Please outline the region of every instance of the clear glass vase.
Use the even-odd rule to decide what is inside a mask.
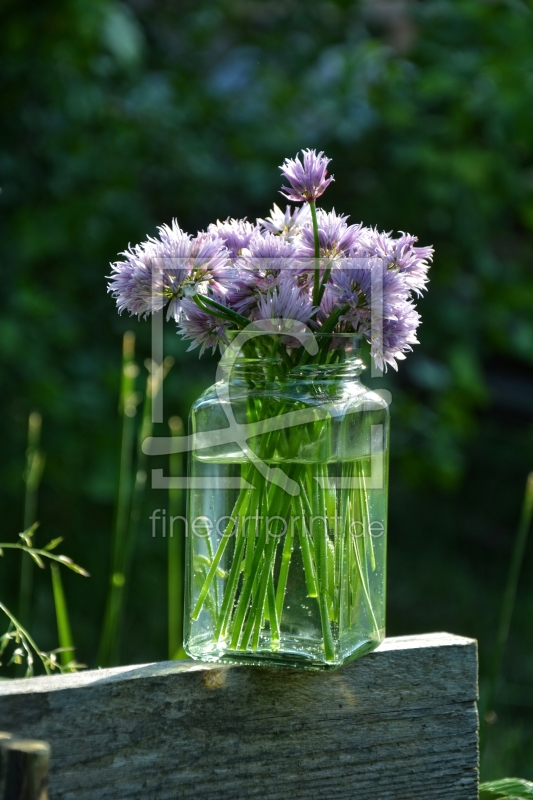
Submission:
[[[190,414],[190,433],[195,437],[189,463],[188,522],[186,571],[185,648],[192,658],[210,661],[323,669],[336,667],[375,648],[385,636],[386,532],[388,469],[388,406],[382,396],[364,386],[359,377],[363,368],[358,338],[351,335],[322,336],[314,363],[305,358],[282,358],[264,347],[260,357],[239,357],[221,379],[198,399]]]

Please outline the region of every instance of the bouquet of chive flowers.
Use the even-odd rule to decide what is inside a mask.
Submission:
[[[377,368],[395,367],[413,347],[420,318],[413,301],[426,287],[432,247],[415,247],[416,237],[403,233],[397,239],[315,205],[333,179],[327,172],[328,157],[306,149],[301,158],[287,159],[280,169],[288,185],[280,191],[290,200],[303,205],[283,211],[275,205],[266,219],[218,221],[193,237],[180,229],[177,222],[159,227],[159,236],[127,250],[114,266],[108,287],[120,309],[142,317],[164,309],[193,348],[222,350],[217,383],[200,397],[191,411],[190,433],[178,447],[189,450],[185,646],[191,656],[201,659],[323,668],[334,667],[377,646],[384,636],[386,521],[388,458],[388,404],[383,393],[369,391],[361,382],[361,341],[366,340]]]

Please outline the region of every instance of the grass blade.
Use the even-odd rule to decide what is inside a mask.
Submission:
[[[533,783],[524,780],[512,778],[508,778],[500,780],[481,784],[479,788],[479,800],[514,800],[520,798],[526,800],[533,800]]]
[[[150,359],[145,361],[145,365],[148,371],[145,388],[142,416],[137,439],[135,478],[133,486],[129,524],[122,560],[118,564],[115,573],[122,576],[123,581],[121,586],[116,589],[117,601],[117,631],[114,643],[113,654],[113,663],[119,663],[120,644],[122,636],[125,610],[134,553],[145,493],[147,477],[146,456],[143,451],[142,446],[146,438],[151,437],[153,432],[152,409],[159,393],[162,389],[163,383],[174,361],[171,357],[167,357],[160,366]]]
[[[121,595],[125,580],[122,564],[126,547],[131,507],[133,458],[134,441],[136,416],[139,399],[136,392],[136,380],[139,370],[134,360],[135,334],[129,330],[123,336],[122,369],[119,409],[122,419],[122,427],[120,457],[114,532],[113,537],[110,581],[97,660],[98,665],[103,667],[115,665],[117,660],[117,641],[121,608]]]
[[[36,521],[38,490],[43,472],[45,459],[39,448],[41,436],[42,418],[38,412],[33,412],[29,415],[28,426],[28,443],[26,455],[26,465],[24,477],[26,487],[25,492],[23,530],[29,529]],[[23,625],[28,626],[31,621],[31,612],[33,581],[33,560],[26,554],[22,553],[19,596],[19,617]]]
[[[134,361],[134,334],[130,332],[124,335],[122,380],[120,404],[123,420],[121,454],[117,499],[116,525],[113,546],[110,585],[98,658],[98,666],[114,666],[120,662],[120,644],[125,612],[128,585],[146,484],[146,457],[142,450],[143,441],[152,434],[152,409],[154,401],[161,389],[164,380],[174,361],[168,357],[159,365],[150,360],[145,363],[148,369],[141,421],[135,443],[136,416],[141,397],[136,391],[137,366]]]
[[[518,526],[501,607],[496,643],[482,718],[483,722],[488,714],[493,710],[503,663],[503,659],[514,609],[519,578],[533,515],[533,471],[527,477],[521,517]],[[486,734],[483,738],[482,755],[486,752],[487,738]]]
[[[52,563],[51,569],[53,593],[58,633],[58,637],[61,650],[59,655],[62,666],[66,668],[74,660],[73,655],[74,649],[68,612],[60,571],[60,567]]]

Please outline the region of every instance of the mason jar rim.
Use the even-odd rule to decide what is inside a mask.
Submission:
[[[312,331],[300,333],[293,333],[285,331],[262,331],[258,329],[257,331],[252,331],[258,336],[278,335],[295,338],[302,337],[316,338],[321,337],[348,339],[354,339],[362,342],[364,336],[355,332],[327,332],[325,333],[320,331],[314,332]],[[229,329],[225,332],[227,336],[234,337],[243,332],[242,330],[236,329]]]

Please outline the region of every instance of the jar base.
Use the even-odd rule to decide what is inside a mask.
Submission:
[[[242,651],[230,650],[219,645],[210,638],[206,637],[199,637],[190,642],[185,642],[185,650],[192,659],[212,663],[239,665],[243,664],[266,667],[285,667],[319,671],[333,670],[370,652],[377,648],[385,636],[385,632],[380,632],[380,638],[368,638],[360,639],[350,647],[344,650],[342,656],[334,661],[325,661],[322,644],[318,641],[314,642],[295,637],[284,637],[282,647],[275,651],[270,642],[258,647],[257,651]]]

